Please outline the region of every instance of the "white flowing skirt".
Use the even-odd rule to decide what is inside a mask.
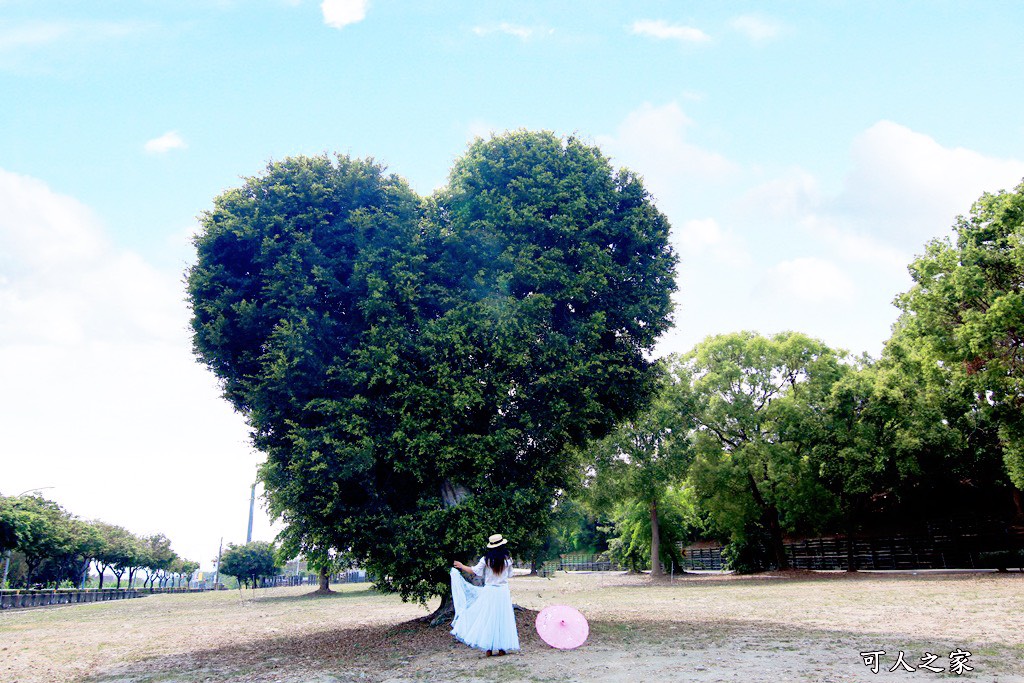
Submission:
[[[465,644],[478,649],[496,651],[503,650],[507,652],[520,650],[520,645],[512,603],[508,585],[478,587],[466,581],[457,569],[452,568],[451,573],[452,593],[456,616],[452,623],[452,635]]]

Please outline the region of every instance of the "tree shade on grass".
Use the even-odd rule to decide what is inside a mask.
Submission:
[[[217,198],[195,242],[199,259],[188,275],[196,354],[222,379],[225,397],[250,421],[254,445],[268,455],[261,472],[273,513],[301,531],[291,534],[296,543],[349,552],[378,577],[378,586],[419,600],[445,593],[450,560],[478,553],[490,533],[502,532],[524,556],[545,541],[552,500],[576,472],[579,448],[645,407],[657,385],[657,372],[647,355],[669,322],[676,259],[668,244],[668,225],[635,175],[614,169],[598,150],[572,138],[521,131],[474,143],[454,167],[447,186],[426,200],[371,161],[324,157],[286,159]]]

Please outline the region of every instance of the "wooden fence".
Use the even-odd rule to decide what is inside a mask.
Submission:
[[[286,586],[319,585],[319,575],[308,574],[299,574],[279,575],[263,579],[259,587],[279,587]],[[345,583],[359,583],[373,581],[364,570],[354,569],[331,575],[329,580],[330,584]]]
[[[856,569],[875,570],[1011,568],[1024,563],[1019,552],[1002,543],[962,538],[895,535],[853,539],[851,549],[846,538],[819,538],[784,544],[792,567],[802,569],[847,570],[851,553]]]
[[[600,554],[572,553],[563,555],[556,559],[547,561],[537,568],[537,574],[544,577],[551,576],[557,571],[620,571],[621,567],[608,559],[606,555]],[[518,562],[514,566],[522,568],[528,568],[533,566],[528,562]]]
[[[606,555],[585,554],[580,553],[562,555],[558,561],[557,559],[558,570],[565,571],[619,571],[621,568],[616,564],[609,560]]]
[[[921,533],[854,537],[851,549],[845,537],[816,538],[787,542],[784,547],[791,566],[797,569],[824,570],[847,570],[851,555],[856,568],[866,570],[1020,568],[1024,563],[1024,538],[1018,528],[987,524],[959,525],[946,523],[926,526]],[[681,547],[685,570],[723,570],[722,547]]]
[[[718,571],[723,570],[722,549],[719,545],[718,547],[701,547],[697,548],[691,547],[681,549],[682,561],[682,569],[690,571]]]

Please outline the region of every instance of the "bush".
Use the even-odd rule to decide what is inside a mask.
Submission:
[[[985,552],[979,553],[978,557],[980,565],[985,568],[994,568],[1000,571],[1006,571],[1011,567],[1020,569],[1024,572],[1024,550],[1004,550],[1002,551]]]
[[[723,547],[722,552],[723,567],[739,574],[747,574],[760,572],[775,568],[773,556],[770,547],[770,537],[767,531],[760,526],[745,528],[742,534],[735,535],[731,541]]]

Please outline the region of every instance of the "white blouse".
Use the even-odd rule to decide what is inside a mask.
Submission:
[[[486,558],[481,558],[477,564],[471,568],[475,576],[483,576],[485,586],[501,586],[506,585],[513,572],[513,562],[510,556],[505,560],[505,567],[502,572],[495,574],[490,566],[486,564]]]

